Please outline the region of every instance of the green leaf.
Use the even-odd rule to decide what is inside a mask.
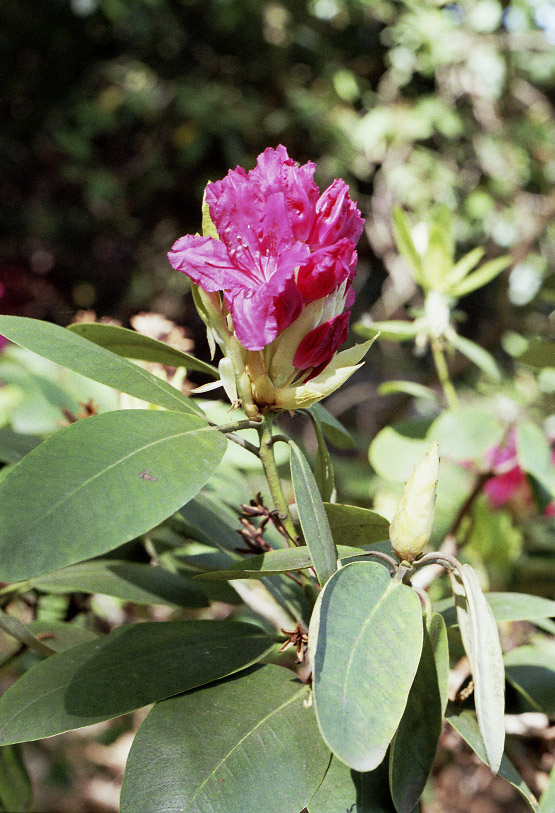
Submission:
[[[427,439],[426,434],[429,424],[425,424],[421,421],[403,421],[393,426],[388,426],[379,431],[370,445],[369,452],[369,461],[378,474],[385,479],[403,483],[409,478],[414,468],[422,459],[424,455],[429,449],[431,440]],[[440,453],[443,454],[443,450],[440,444]]]
[[[360,547],[373,545],[379,542],[386,542],[389,538],[389,521],[376,512],[360,507],[335,503],[325,503],[324,506],[334,540],[337,545]],[[392,550],[389,544],[385,546],[386,552]]]
[[[118,355],[127,358],[157,363],[174,367],[180,367],[205,373],[217,379],[219,375],[217,368],[194,357],[170,345],[129,329],[117,326],[99,323],[77,323],[69,326],[69,330]]]
[[[440,615],[432,614],[423,625],[423,647],[418,669],[410,690],[406,707],[391,746],[389,761],[389,771],[391,792],[397,813],[411,813],[421,796],[432,768],[442,726],[443,714],[447,701],[449,670],[449,654],[446,627]]]
[[[453,265],[448,274],[448,290],[451,291],[451,286],[463,280],[472,269],[474,268],[484,255],[485,251],[484,247],[477,247],[466,254],[454,265]]]
[[[306,707],[307,688],[289,671],[271,664],[237,677],[157,704],[140,727],[131,749],[122,790],[121,813],[136,813],[140,811],[171,811],[175,813],[244,813],[258,811],[265,813],[298,812],[306,805],[321,781],[331,756],[319,737],[313,709]]]
[[[450,573],[452,587],[455,598],[460,631],[474,681],[474,695],[480,731],[484,742],[489,764],[493,772],[498,772],[503,753],[504,743],[504,699],[505,683],[503,657],[495,619],[489,605],[482,592],[473,569],[465,563],[460,574],[458,571]]]
[[[30,585],[39,590],[49,593],[64,593],[79,592],[109,595],[140,604],[167,604],[185,607],[206,607],[209,603],[204,593],[188,579],[174,574],[163,568],[147,564],[109,559],[90,561],[68,567],[31,580]]]
[[[518,425],[516,442],[518,463],[524,471],[533,476],[548,493],[550,497],[555,498],[555,469],[551,462],[551,449],[548,441],[541,429],[531,422],[526,421]]]
[[[400,380],[396,381],[390,380],[379,385],[378,390],[379,394],[384,395],[395,393],[402,393],[410,395],[417,398],[422,398],[429,400],[438,401],[437,393],[432,389],[417,382]]]
[[[488,262],[459,282],[450,286],[449,291],[452,296],[457,297],[463,297],[475,290],[484,286],[490,282],[511,264],[512,260],[510,257],[499,257]]]
[[[555,641],[548,639],[541,639],[538,643],[514,648],[505,654],[504,658],[507,677],[530,698],[533,704],[532,710],[539,709],[549,715],[555,714]],[[527,702],[517,711],[527,711],[531,710]]]
[[[530,341],[526,350],[517,357],[519,362],[536,368],[555,367],[555,341],[551,340],[544,340],[538,339]]]
[[[257,578],[314,567],[308,546],[277,550],[273,550],[263,554],[252,556],[236,563],[224,570],[202,573],[195,577],[196,580],[230,580],[248,578]],[[358,556],[365,553],[359,547],[337,546],[337,553],[339,558],[344,558]]]
[[[411,230],[409,221],[405,213],[401,208],[397,207],[393,213],[393,222],[395,239],[399,252],[408,263],[413,274],[415,280],[419,285],[423,284],[425,278],[424,274],[423,261],[414,244],[411,234]]]
[[[143,623],[120,627],[109,634],[66,650],[45,659],[27,671],[0,699],[0,745],[39,739],[115,717],[156,701],[227,676],[256,662],[270,649],[274,642],[258,627],[245,623],[210,621],[174,621],[154,623]]]
[[[405,341],[415,338],[421,327],[421,320],[410,321],[406,320],[389,320],[391,321],[374,322],[367,324],[363,322],[359,322],[354,325],[355,332],[359,335],[370,338],[377,336],[379,333],[380,339],[396,341]]]
[[[31,781],[22,758],[20,748],[15,745],[0,747],[0,811],[25,813],[31,809],[33,795]]]
[[[545,788],[540,797],[540,803],[539,808],[542,813],[551,813],[555,808],[555,765],[551,771],[548,786]]]
[[[491,354],[473,341],[458,334],[453,329],[449,329],[444,333],[447,339],[453,346],[458,351],[479,367],[490,380],[497,383],[501,381],[501,373],[497,364]]]
[[[224,436],[196,416],[156,410],[127,410],[101,414],[76,422],[52,436],[10,469],[0,484],[0,501],[3,511],[3,521],[0,528],[0,580],[15,581],[30,578],[103,553],[147,531],[173,513],[197,492],[208,479],[223,457],[227,442]]]
[[[87,628],[79,626],[74,623],[57,621],[37,620],[27,624],[29,630],[36,636],[41,635],[43,640],[49,647],[57,652],[64,650],[85,642],[94,640],[98,638],[98,634]]]
[[[395,808],[389,791],[387,759],[383,760],[381,764],[373,771],[361,773],[351,770],[334,756],[322,783],[310,801],[307,807],[308,813],[341,813],[348,811],[352,813],[395,813]]]
[[[548,618],[555,617],[555,601],[538,596],[519,593],[499,592],[492,592],[484,595],[497,622],[512,621],[531,621]],[[434,609],[442,615],[447,625],[453,625],[458,623],[454,601],[451,597],[434,604]]]
[[[324,436],[335,446],[342,449],[349,449],[354,447],[354,442],[349,432],[334,415],[332,415],[320,402],[315,404],[310,408],[310,412],[316,417],[320,424]]]
[[[314,702],[322,736],[334,754],[354,770],[371,771],[379,765],[402,717],[410,687],[416,673],[422,649],[422,612],[418,596],[411,588],[391,580],[388,570],[379,564],[361,562],[346,565],[332,576],[320,593],[314,609],[309,628],[309,656],[313,669]]]
[[[0,315],[0,333],[15,343],[75,372],[135,397],[168,409],[202,414],[194,402],[172,386],[141,367],[85,339],[73,332],[53,324],[34,319],[23,317]]]
[[[326,443],[319,420],[314,414],[308,411],[309,416],[312,421],[317,440],[317,448],[316,455],[314,459],[313,469],[314,475],[322,500],[329,501],[333,496],[335,489],[334,473],[332,461]]]
[[[446,719],[485,764],[488,764],[488,758],[475,714],[469,710],[462,710],[460,706],[455,706],[450,703],[447,708]],[[532,810],[539,813],[536,799],[518,772],[507,757],[503,755],[498,772],[499,776],[506,780],[519,792],[529,805]]]
[[[5,463],[16,463],[37,446],[44,438],[34,435],[25,435],[17,433],[7,426],[0,430],[0,462]]]
[[[337,568],[337,553],[324,507],[318,489],[316,482],[304,455],[296,444],[290,441],[291,451],[291,478],[301,526],[303,533],[319,582],[323,586]]]
[[[492,411],[477,407],[462,407],[462,408],[446,410],[434,421],[428,432],[429,441],[435,440],[439,443],[440,454],[453,461],[461,463],[473,460],[481,460],[485,452],[501,440],[504,430],[502,425]]]

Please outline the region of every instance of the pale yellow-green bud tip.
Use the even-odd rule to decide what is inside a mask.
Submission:
[[[422,460],[415,468],[411,476],[405,485],[401,498],[390,526],[390,539],[395,553],[403,560],[412,562],[420,555],[430,538],[433,526],[434,512],[439,465],[439,454],[438,445],[435,441]]]

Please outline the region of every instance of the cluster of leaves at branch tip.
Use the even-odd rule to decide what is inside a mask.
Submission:
[[[425,455],[423,459],[415,468],[411,476],[404,486],[403,492],[390,526],[390,539],[395,553],[404,561],[413,562],[423,551],[430,538],[433,526],[439,466],[439,453],[438,444],[434,441],[431,448]]]

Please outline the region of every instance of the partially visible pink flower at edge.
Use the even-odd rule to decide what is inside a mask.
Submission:
[[[355,246],[362,232],[363,220],[343,181],[337,179],[321,195],[313,179],[315,165],[311,162],[299,167],[289,158],[286,148],[281,145],[276,149],[268,148],[258,158],[256,167],[248,173],[240,167],[230,171],[225,178],[206,187],[206,199],[218,238],[187,235],[177,240],[168,255],[172,267],[185,273],[206,292],[223,292],[225,304],[232,318],[234,333],[243,347],[252,351],[262,350],[294,323],[309,303],[326,298],[320,323],[313,326],[300,342],[292,363],[300,369],[323,370],[346,337],[349,314],[345,310],[353,301],[352,286],[357,260]]]

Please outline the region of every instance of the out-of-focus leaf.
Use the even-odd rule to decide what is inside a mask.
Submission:
[[[323,586],[337,568],[337,553],[324,507],[316,482],[305,457],[297,445],[291,442],[291,476],[301,527],[319,582]]]
[[[552,767],[548,785],[544,790],[540,797],[539,810],[543,813],[551,813],[551,811],[555,810],[555,767]]]
[[[538,596],[519,593],[491,592],[484,595],[497,622],[510,621],[531,621],[548,618],[555,617],[555,601]],[[447,625],[457,624],[456,610],[453,598],[448,598],[434,604],[434,609],[442,615]]]
[[[555,341],[551,340],[534,340],[529,342],[526,350],[517,357],[519,362],[536,368],[555,367]]]
[[[31,808],[33,794],[31,781],[22,758],[20,747],[16,745],[0,746],[0,811],[7,813],[27,813]]]
[[[39,739],[115,717],[161,699],[219,679],[247,667],[260,659],[274,643],[258,626],[236,622],[203,621],[173,621],[123,626],[106,635],[55,654],[32,667],[0,698],[0,745]]]
[[[522,469],[536,479],[547,492],[551,498],[555,498],[555,468],[551,462],[551,448],[544,434],[540,428],[531,422],[526,421],[518,425],[516,442],[518,463]]]
[[[388,381],[381,384],[378,388],[379,394],[384,395],[395,393],[404,393],[419,398],[437,401],[438,397],[434,390],[417,382],[416,381]]]
[[[555,641],[545,639],[537,644],[532,644],[514,648],[505,654],[504,659],[506,672],[511,681],[522,689],[527,696],[535,703],[537,708],[549,715],[555,714]],[[522,710],[526,711],[530,709],[526,703]]]
[[[456,603],[458,620],[464,646],[470,665],[475,687],[474,695],[479,725],[487,755],[488,763],[494,772],[498,772],[503,753],[504,743],[504,714],[505,684],[503,658],[498,632],[494,616],[482,592],[473,569],[465,563],[462,568],[462,573],[454,572],[450,573],[452,587]]]
[[[234,678],[156,704],[139,729],[131,749],[122,790],[121,813],[144,811],[186,811],[190,813],[206,813],[210,810],[228,813],[300,811],[307,803],[322,780],[330,759],[329,752],[319,737],[313,709],[307,706],[308,689],[289,671],[271,664]]]
[[[369,324],[361,322],[355,324],[354,329],[357,334],[369,338],[375,337],[379,334],[381,339],[397,341],[404,341],[412,339],[415,337],[423,325],[421,321],[390,320],[392,321],[373,322]]]
[[[472,341],[456,333],[456,331],[450,328],[445,333],[447,340],[461,353],[481,369],[490,380],[497,383],[501,380],[501,373],[497,364],[491,354],[479,345]]]
[[[425,279],[425,275],[422,258],[415,246],[411,234],[411,229],[409,221],[405,213],[401,208],[397,207],[393,213],[394,236],[399,252],[407,262],[413,274],[415,281],[421,286]]]
[[[321,592],[315,606],[309,627],[309,657],[313,670],[314,703],[322,736],[334,754],[355,771],[372,771],[380,764],[402,717],[410,687],[416,673],[422,648],[422,611],[417,595],[411,588],[391,580],[388,570],[379,564],[361,562],[346,565],[331,577]]]
[[[454,265],[452,267],[448,275],[448,280],[449,286],[453,285],[464,279],[467,275],[477,264],[483,256],[485,252],[484,247],[477,247],[466,254]]]
[[[166,366],[180,367],[205,373],[214,378],[220,378],[217,368],[198,359],[170,345],[126,328],[102,323],[77,323],[69,326],[69,330],[110,351],[126,358],[158,363]]]
[[[421,460],[430,446],[430,441],[436,438],[427,439],[428,424],[421,421],[405,421],[386,427],[378,432],[370,445],[369,452],[370,463],[379,475],[385,479],[403,483],[408,479],[414,468]],[[444,452],[440,443],[440,453]]]
[[[0,431],[0,462],[7,463],[15,463],[35,448],[44,438],[34,435],[26,435],[17,433],[8,427],[3,427]]]
[[[450,287],[450,293],[456,297],[463,297],[475,290],[482,287],[491,281],[510,265],[512,261],[510,257],[500,257],[487,262],[478,269],[456,284]]]
[[[473,460],[481,460],[485,452],[500,441],[503,435],[504,429],[498,419],[491,411],[477,407],[462,407],[462,408],[446,410],[434,421],[428,433],[428,438],[438,442],[441,455],[453,461],[461,463]]]

